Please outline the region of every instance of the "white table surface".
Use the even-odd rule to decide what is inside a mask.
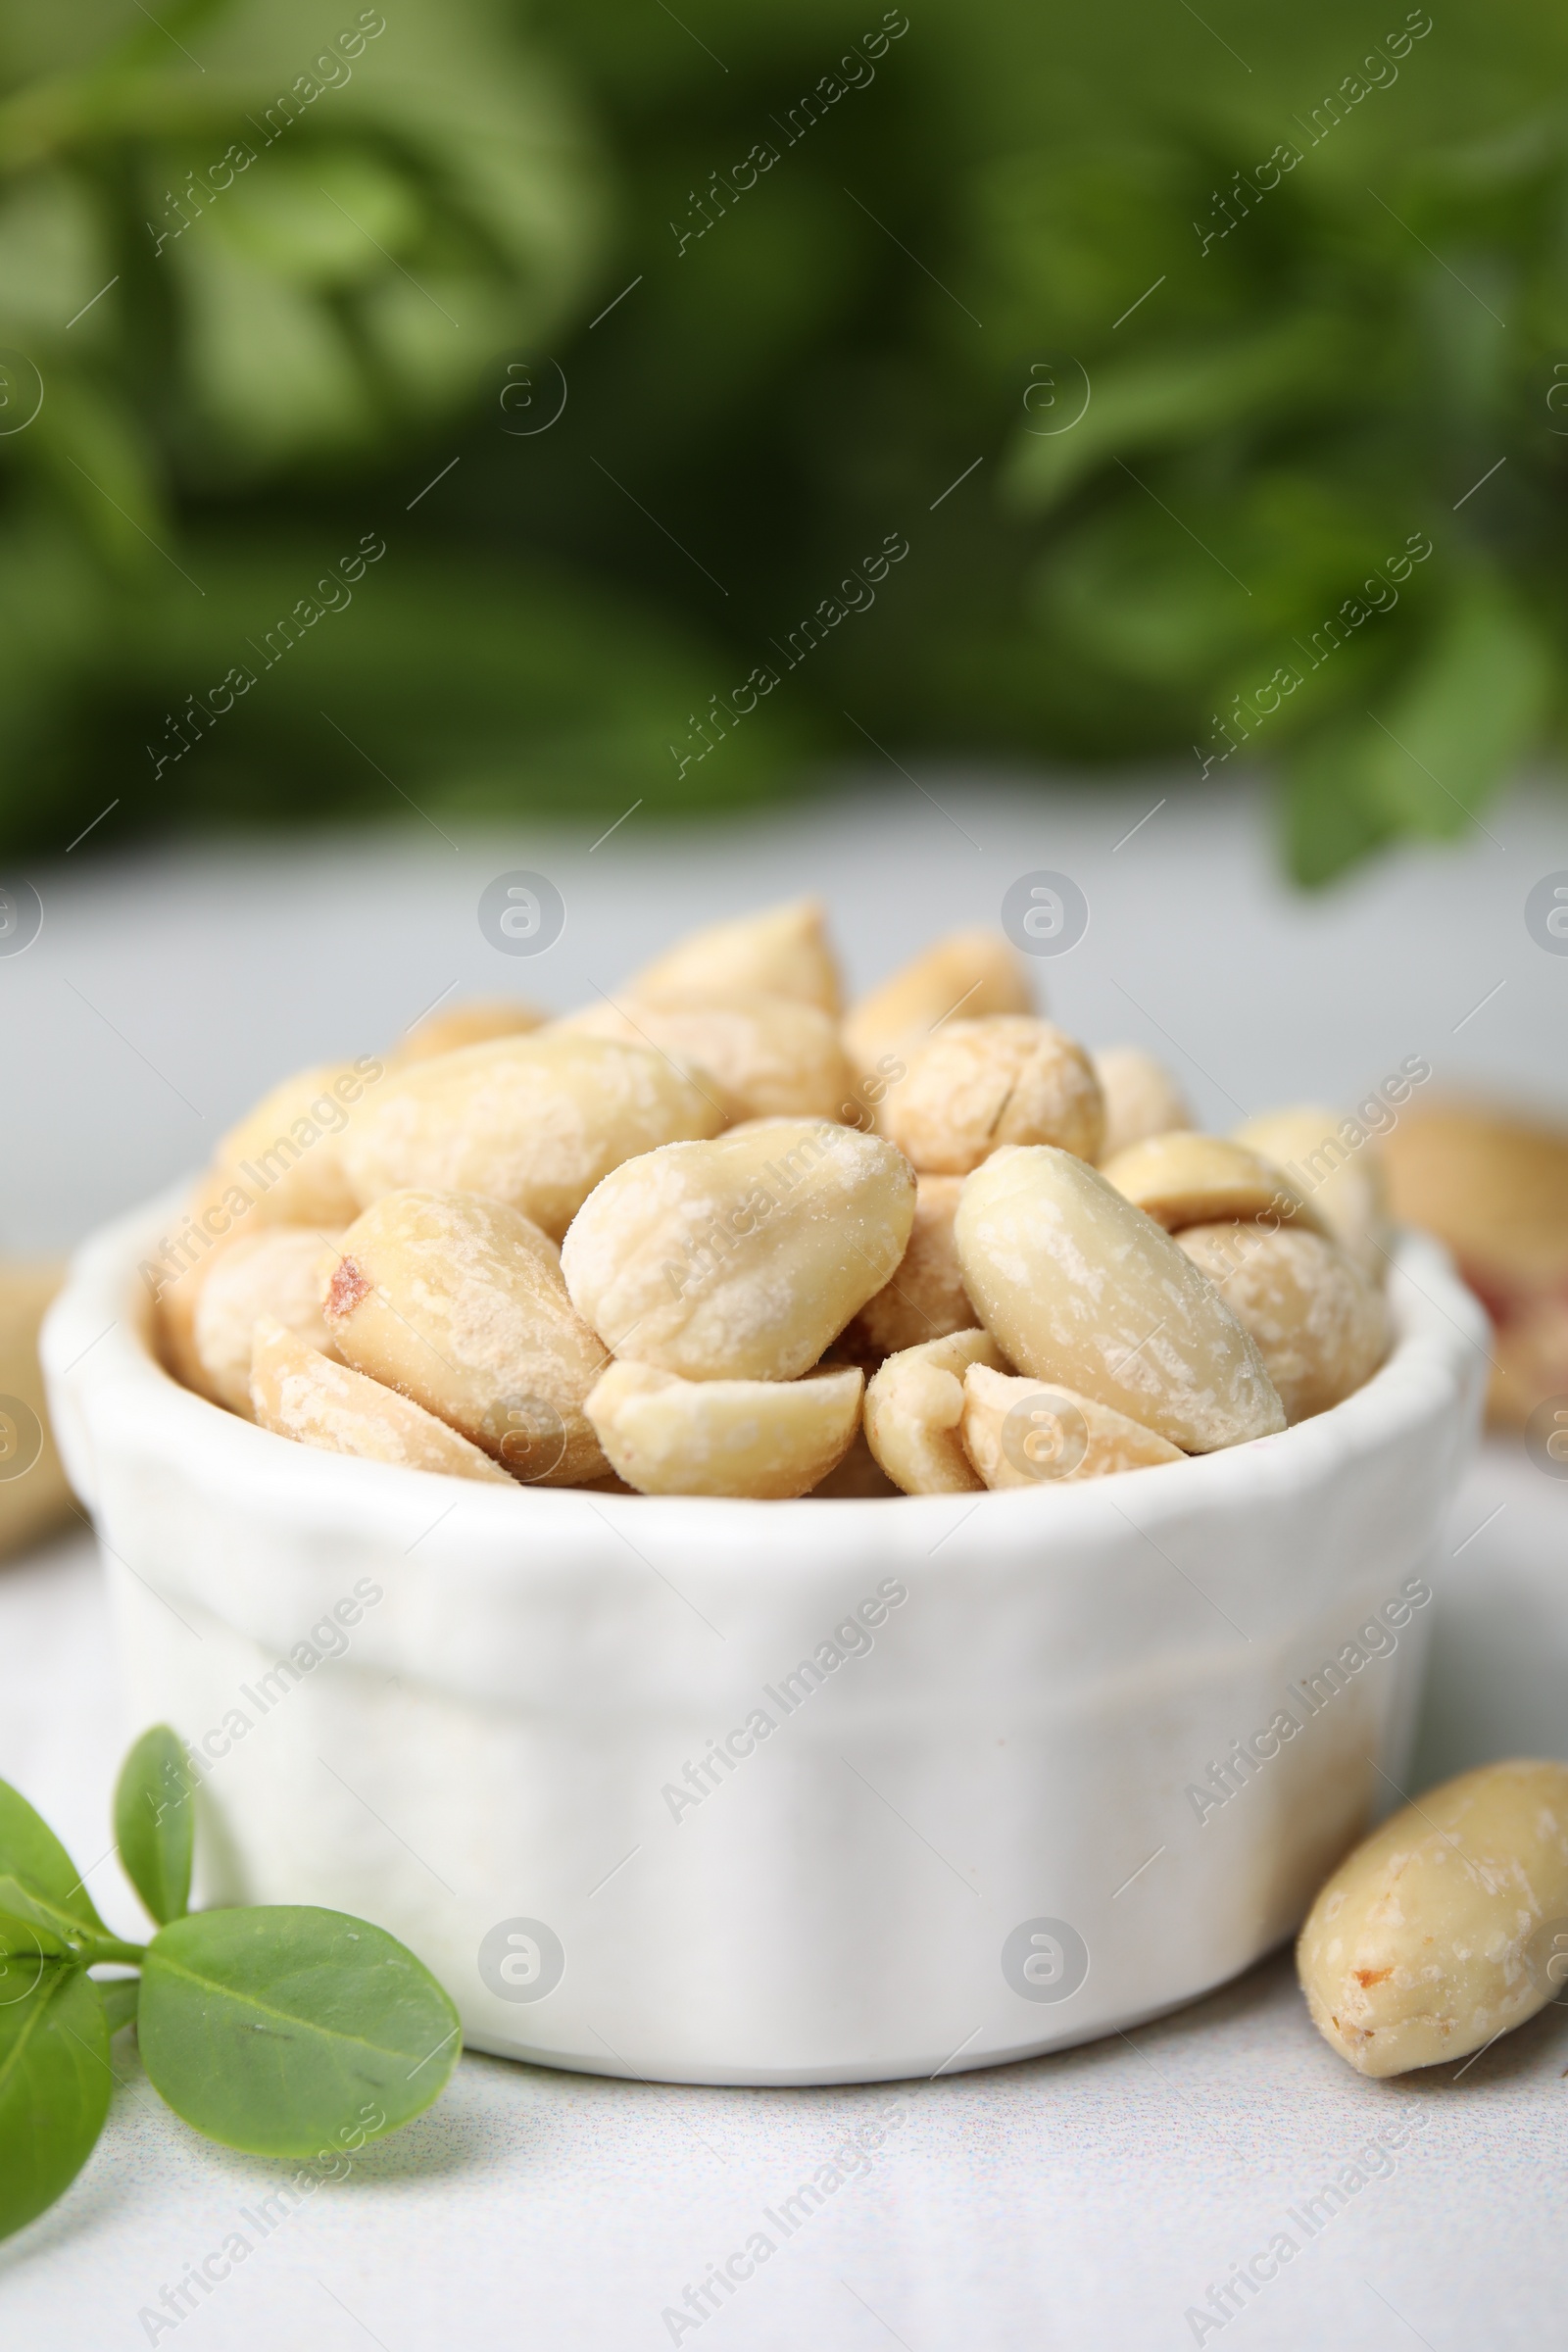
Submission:
[[[764,2220],[894,2089],[708,2090],[592,2080],[469,2056],[435,2109],[262,2235],[248,2215],[290,2169],[219,2151],[164,2111],[122,2040],[120,2088],[102,2143],[68,2197],[0,2254],[5,2339],[110,2351],[154,2340],[233,2352],[292,2343],[610,2352],[675,2341],[663,2312],[760,2228],[781,2242],[724,2308],[677,2336],[742,2352],[1130,2347],[1225,2340],[1273,2352],[1558,2344],[1568,2277],[1568,2016],[1555,2007],[1471,2064],[1382,2084],[1357,2080],[1310,2030],[1285,1957],[1166,2022],[1063,2056],[905,2087],[884,2147],[786,2242]],[[1463,849],[1407,853],[1321,901],[1292,901],[1275,881],[1259,808],[1164,781],[1087,797],[973,787],[921,769],[940,809],[908,787],[695,834],[641,832],[636,817],[598,849],[560,833],[191,850],[100,868],[39,867],[45,931],[24,956],[0,961],[0,1075],[10,1147],[0,1173],[0,1245],[57,1248],[204,1155],[221,1127],[285,1069],[385,1041],[445,988],[533,993],[563,1006],[607,987],[683,924],[808,887],[831,899],[854,979],[864,983],[933,929],[994,917],[1005,884],[1035,866],[1073,873],[1093,908],[1088,938],[1044,971],[1053,1010],[1095,1044],[1124,1037],[1165,1053],[1213,1125],[1293,1097],[1348,1098],[1414,1053],[1447,1085],[1487,1083],[1568,1108],[1568,964],[1532,945],[1520,911],[1531,883],[1568,861],[1568,803],[1520,795]],[[1568,1487],[1543,1478],[1516,1447],[1491,1446],[1450,1517],[1418,1774],[1430,1779],[1490,1752],[1568,1752]],[[82,1861],[108,1853],[108,1788],[124,1736],[98,1574],[84,1532],[0,1569],[0,1770],[38,1803]],[[473,919],[482,884],[517,865],[549,871],[567,900],[566,933],[538,963],[497,956]],[[158,2332],[139,2315],[237,2229],[253,2250],[195,2312]],[[1298,2251],[1225,2327],[1198,2329],[1188,2311],[1283,2230]],[[110,1917],[135,1923],[110,1858],[90,1878]],[[1348,2201],[1310,2235],[1298,2216],[1337,2177]]]

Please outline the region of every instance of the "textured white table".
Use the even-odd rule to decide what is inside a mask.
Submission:
[[[105,2139],[70,2195],[0,2255],[6,2340],[263,2352],[280,2341],[416,2352],[455,2345],[604,2352],[702,2339],[740,2352],[1105,2346],[1112,2352],[1215,2340],[1280,2352],[1558,2344],[1568,2271],[1568,2020],[1555,2008],[1470,2065],[1383,2085],[1354,2079],[1309,2029],[1283,1958],[1166,2023],[1060,2057],[897,2089],[747,2092],[627,2085],[468,2058],[435,2111],[285,2213],[276,2192],[290,2171],[211,2148],[161,2109],[128,2052]],[[970,789],[922,773],[955,822],[910,790],[697,835],[636,835],[637,818],[596,851],[559,836],[192,853],[92,871],[38,870],[46,929],[27,956],[0,963],[0,1078],[13,1149],[0,1175],[0,1243],[54,1247],[204,1154],[220,1126],[285,1067],[384,1040],[447,986],[524,989],[564,1005],[616,979],[683,922],[808,886],[833,899],[855,978],[865,980],[932,929],[994,916],[1005,884],[1035,866],[1070,871],[1091,899],[1089,937],[1043,974],[1059,1017],[1098,1043],[1127,1036],[1167,1054],[1213,1124],[1294,1095],[1348,1096],[1417,1052],[1446,1083],[1488,1081],[1563,1102],[1567,963],[1533,947],[1520,914],[1531,882],[1568,861],[1564,804],[1521,798],[1471,848],[1410,855],[1319,903],[1291,902],[1274,883],[1256,810],[1163,784],[1077,800]],[[1454,1510],[1420,1765],[1428,1777],[1502,1749],[1568,1752],[1568,1491],[1498,1446],[1475,1470]],[[123,1737],[96,1569],[85,1535],[0,1570],[0,1773],[24,1787],[85,1861],[109,1848],[108,1788]],[[499,869],[547,870],[567,899],[567,931],[547,958],[502,963],[474,922],[477,892]],[[139,2317],[237,2230],[250,2251],[176,2327]],[[684,2296],[760,2230],[776,2250],[700,2323]],[[827,2188],[848,2131],[878,2114],[887,2137],[863,2170]],[[1209,2291],[1253,2258],[1271,2277],[1216,2323]],[[136,1919],[108,1860],[90,1882],[112,1918]],[[770,2218],[813,2177],[825,2193],[789,2231]]]

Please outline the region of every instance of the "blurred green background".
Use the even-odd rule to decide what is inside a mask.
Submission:
[[[1282,856],[1300,881],[1325,882],[1396,836],[1462,832],[1511,767],[1559,749],[1568,377],[1568,18],[1544,0],[1296,7],[1119,0],[1093,11],[1026,0],[170,0],[155,16],[132,0],[5,1],[0,28],[0,855],[57,855],[111,803],[92,847],[183,826],[392,816],[677,813],[815,789],[853,759],[1113,763],[1170,757],[1178,781],[1260,765],[1279,794]]]

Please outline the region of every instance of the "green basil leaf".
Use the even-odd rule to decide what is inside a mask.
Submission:
[[[10,1974],[0,1981],[0,2237],[15,2232],[63,2194],[93,2149],[107,2113],[112,2079],[108,2057],[108,2027],[99,1993],[80,1968],[39,1960],[29,1986],[7,1996]]]
[[[112,2036],[136,2019],[140,1986],[138,1977],[130,1976],[107,1981],[96,1981],[105,2013],[108,2033]]]
[[[194,1780],[180,1741],[170,1726],[157,1725],[142,1735],[126,1756],[116,1789],[114,1811],[115,1829],[122,1862],[150,1915],[163,1925],[184,1916],[188,1908],[194,1839]]]
[[[213,1910],[164,1927],[150,1946],[143,1964],[137,2038],[146,2072],[163,2097],[188,2124],[224,2144],[258,2155],[304,2157],[356,2147],[413,2120],[436,2098],[461,2051],[458,2012],[444,1989],[416,1958],[384,1931],[357,1919],[316,1907],[276,1906]]]
[[[73,1919],[102,1934],[108,1934],[70,1856],[29,1803],[10,1784],[0,1781],[0,1871],[12,1873],[35,1894],[45,1896]]]

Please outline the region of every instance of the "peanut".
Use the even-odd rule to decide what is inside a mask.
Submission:
[[[834,1021],[816,1006],[788,997],[733,992],[723,1004],[684,1001],[672,993],[654,1004],[628,999],[588,1008],[556,1025],[556,1031],[609,1037],[665,1052],[710,1075],[739,1119],[774,1115],[837,1118],[859,1107],[850,1101],[851,1075]]]
[[[1081,1159],[1060,1148],[1012,1146],[996,1152],[966,1183],[954,1228],[966,1289],[990,1331],[1019,1371],[1092,1396],[1192,1453],[1210,1450],[1284,1428],[1284,1412],[1255,1344],[1207,1280],[1162,1230]]]
[[[961,1434],[964,1450],[987,1488],[996,1490],[1080,1481],[1184,1458],[1180,1449],[1145,1426],[1088,1396],[1025,1377],[1007,1375],[977,1361],[965,1374]]]
[[[1488,1764],[1448,1781],[1393,1816],[1344,1861],[1318,1892],[1296,1947],[1298,1972],[1313,2022],[1333,2047],[1364,2076],[1383,2078],[1464,2056],[1529,2018],[1560,1992],[1568,1954],[1568,1765],[1555,1761],[1514,1760]]]
[[[318,1224],[334,1231],[352,1219],[358,1206],[342,1162],[341,1140],[349,1129],[351,1110],[369,1091],[372,1102],[386,1075],[383,1062],[367,1055],[354,1063],[315,1066],[280,1083],[221,1140],[202,1200],[224,1204],[231,1218],[247,1216],[259,1223]]]
[[[391,1066],[399,1068],[475,1044],[537,1031],[552,1018],[548,1013],[519,1001],[505,999],[475,999],[462,1002],[448,1011],[427,1016],[409,1030],[388,1058]]]
[[[1382,1158],[1370,1138],[1353,1148],[1343,1137],[1344,1118],[1330,1110],[1303,1105],[1263,1114],[1236,1129],[1236,1138],[1279,1166],[1319,1212],[1323,1228],[1338,1240],[1364,1273],[1381,1283],[1387,1270],[1391,1227]]]
[[[317,1272],[324,1238],[313,1228],[270,1224],[253,1235],[239,1237],[214,1263],[197,1296],[191,1339],[205,1394],[235,1412],[251,1417],[250,1380],[253,1334],[259,1318],[274,1319],[310,1347],[330,1356],[337,1353],[321,1314]]]
[[[0,1557],[35,1542],[72,1514],[70,1491],[53,1438],[37,1351],[37,1334],[44,1312],[61,1285],[63,1269],[53,1264],[0,1260],[0,1396],[15,1399],[24,1409],[23,1415],[0,1404]]]
[[[1084,1051],[1052,1024],[1028,1015],[1002,1014],[951,1020],[938,1035],[910,1053],[906,1078],[889,1094],[882,1107],[882,1128],[921,1171],[967,1174],[1003,1144],[1052,1144],[1093,1160],[1100,1150],[1104,1116],[1098,1082]]]
[[[1149,1139],[1101,1163],[1104,1179],[1170,1233],[1188,1226],[1224,1221],[1289,1219],[1317,1233],[1325,1231],[1321,1219],[1285,1173],[1242,1144],[1191,1131],[1177,1130]]]
[[[988,1332],[970,1328],[916,1345],[887,1358],[866,1389],[864,1422],[867,1443],[877,1462],[898,1487],[912,1494],[974,1491],[983,1485],[966,1452],[960,1436],[966,1374],[977,1364],[1001,1374],[1006,1363]]]
[[[792,1379],[810,1368],[855,1313],[892,1276],[906,1244],[913,1214],[914,1179],[905,1158],[885,1142],[833,1124],[766,1124],[710,1142],[675,1144],[622,1164],[604,1179],[573,1221],[563,1250],[563,1271],[575,1307],[618,1356],[697,1379]]]
[[[1256,1343],[1291,1425],[1329,1408],[1359,1388],[1384,1359],[1391,1336],[1384,1297],[1336,1243],[1295,1224],[1273,1232],[1253,1224],[1217,1222],[1192,1226],[1179,1235],[1179,1247],[1208,1277]]]
[[[960,1176],[924,1174],[917,1176],[914,1217],[906,1250],[894,1275],[865,1304],[845,1331],[844,1343],[856,1351],[879,1358],[954,1332],[973,1330],[978,1318],[963,1287],[954,1234],[954,1221],[964,1179]]]
[[[1154,1057],[1135,1047],[1122,1046],[1092,1053],[1091,1060],[1102,1089],[1105,1114],[1105,1130],[1100,1154],[1102,1165],[1123,1150],[1150,1137],[1193,1125],[1191,1110],[1172,1077]]]
[[[319,1351],[272,1318],[262,1317],[256,1327],[252,1346],[251,1413],[262,1428],[320,1449],[495,1483],[513,1483],[487,1455],[416,1402]]]
[[[562,1280],[558,1250],[541,1230],[504,1202],[467,1193],[404,1191],[381,1198],[342,1235],[324,1304],[325,1323],[342,1356],[357,1369],[412,1397],[528,1483],[568,1484],[602,1474],[606,1465],[582,1405],[605,1362],[605,1350],[574,1311]]]
[[[859,1075],[874,1078],[881,1060],[900,1061],[928,1042],[954,1017],[1031,1012],[1036,1009],[1030,980],[1020,958],[1003,939],[979,926],[945,936],[854,1005],[844,1022],[845,1045]]]
[[[346,1139],[343,1156],[360,1207],[404,1188],[479,1193],[507,1203],[558,1240],[596,1183],[619,1162],[675,1139],[712,1136],[725,1122],[726,1110],[694,1074],[647,1047],[552,1032],[472,1046],[398,1072]]]
[[[603,1374],[587,1400],[586,1411],[614,1469],[633,1487],[643,1493],[784,1498],[802,1495],[831,1472],[847,1452],[858,1425],[863,1379],[858,1369],[813,1372],[799,1380],[685,1380],[646,1364],[614,1363]]]
[[[685,1003],[728,1004],[737,993],[764,993],[792,998],[836,1017],[842,1004],[837,965],[824,934],[824,909],[819,900],[808,898],[694,931],[641,971],[630,984],[630,992],[647,1003],[672,996]]]

